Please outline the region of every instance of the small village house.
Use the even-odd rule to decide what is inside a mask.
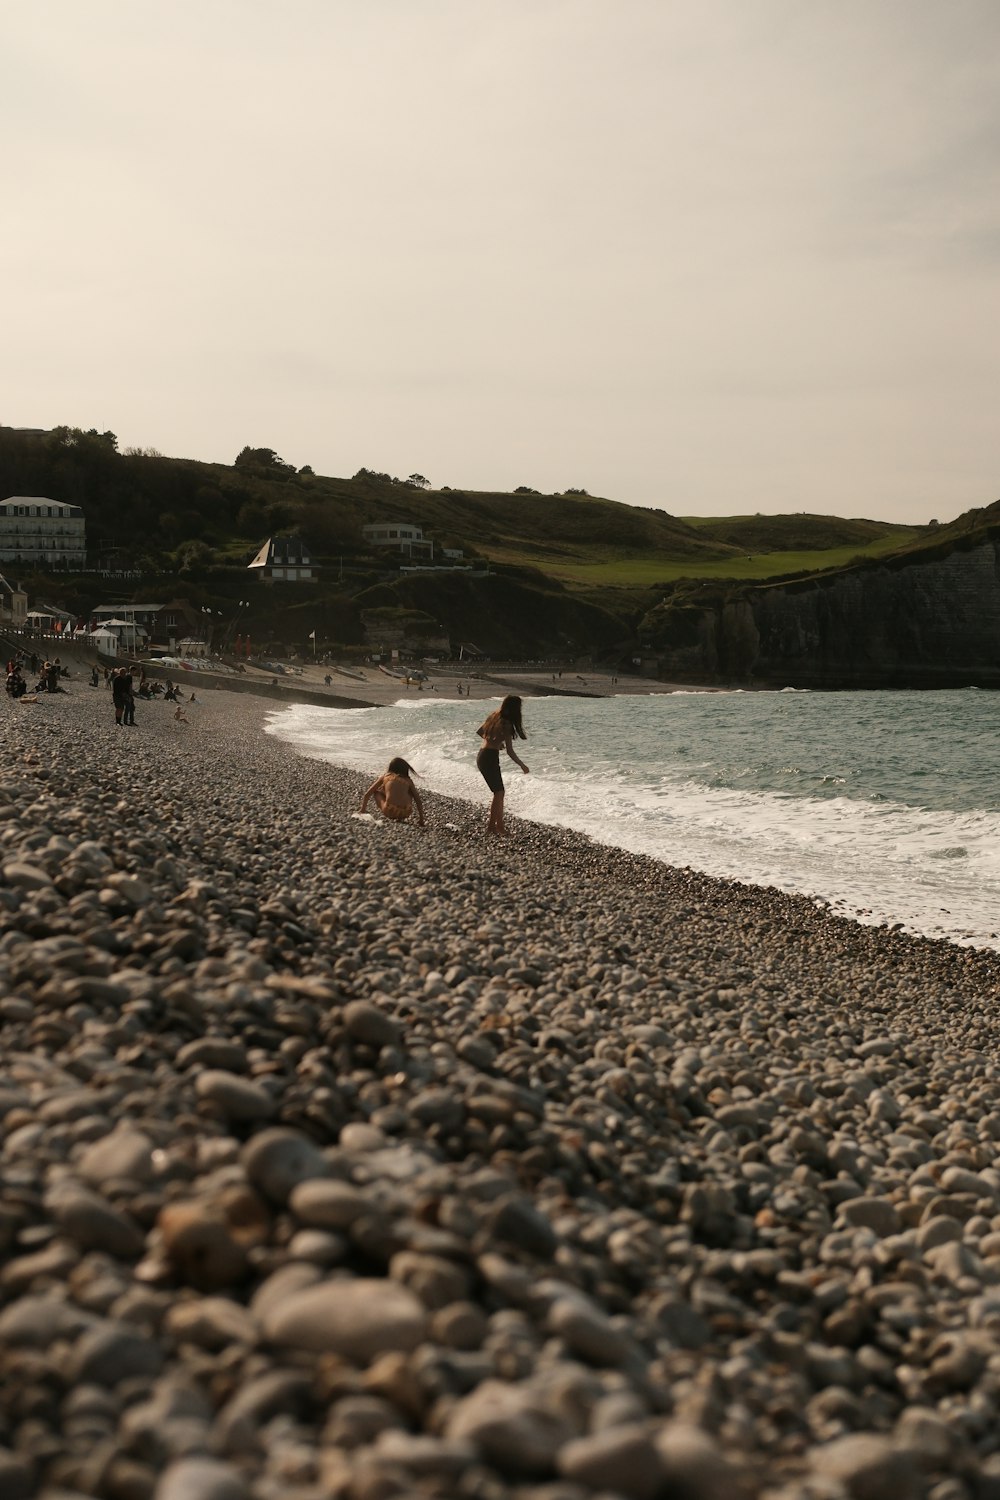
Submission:
[[[255,573],[262,582],[270,584],[276,582],[310,583],[318,580],[318,570],[313,562],[307,546],[300,536],[269,537],[248,565],[248,570]]]
[[[362,537],[371,546],[381,548],[390,548],[410,558],[419,557],[434,560],[434,543],[432,539],[424,537],[421,527],[407,523],[390,522],[366,525],[362,527]]]
[[[10,629],[21,630],[26,626],[27,606],[27,593],[16,584],[10,582],[0,573],[0,624]]]

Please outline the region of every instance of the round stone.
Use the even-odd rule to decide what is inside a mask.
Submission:
[[[390,1280],[354,1278],[324,1282],[294,1293],[267,1307],[262,1316],[265,1333],[273,1342],[308,1351],[335,1354],[363,1366],[384,1352],[414,1349],[424,1336],[428,1317],[422,1304],[409,1290]]]

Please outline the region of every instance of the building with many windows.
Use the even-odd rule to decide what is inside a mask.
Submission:
[[[38,496],[12,496],[0,503],[0,561],[13,561],[24,567],[43,565],[82,569],[86,563],[85,518],[81,507]]]
[[[362,527],[362,537],[372,546],[391,548],[409,557],[422,557],[434,559],[434,543],[432,539],[424,537],[421,527],[407,523],[391,522],[366,525]]]

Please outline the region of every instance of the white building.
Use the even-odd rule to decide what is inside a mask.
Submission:
[[[364,540],[373,546],[391,548],[410,557],[426,557],[433,560],[434,552],[434,541],[424,537],[421,527],[406,523],[379,523],[362,526],[362,535]]]
[[[82,508],[38,496],[12,496],[0,503],[0,560],[13,561],[25,566],[41,564],[84,568],[86,563],[85,519]]]

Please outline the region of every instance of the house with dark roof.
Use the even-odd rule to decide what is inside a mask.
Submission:
[[[308,583],[318,580],[319,571],[313,562],[307,546],[301,537],[296,536],[269,538],[248,565],[248,570],[254,572],[264,583],[285,582]]]

